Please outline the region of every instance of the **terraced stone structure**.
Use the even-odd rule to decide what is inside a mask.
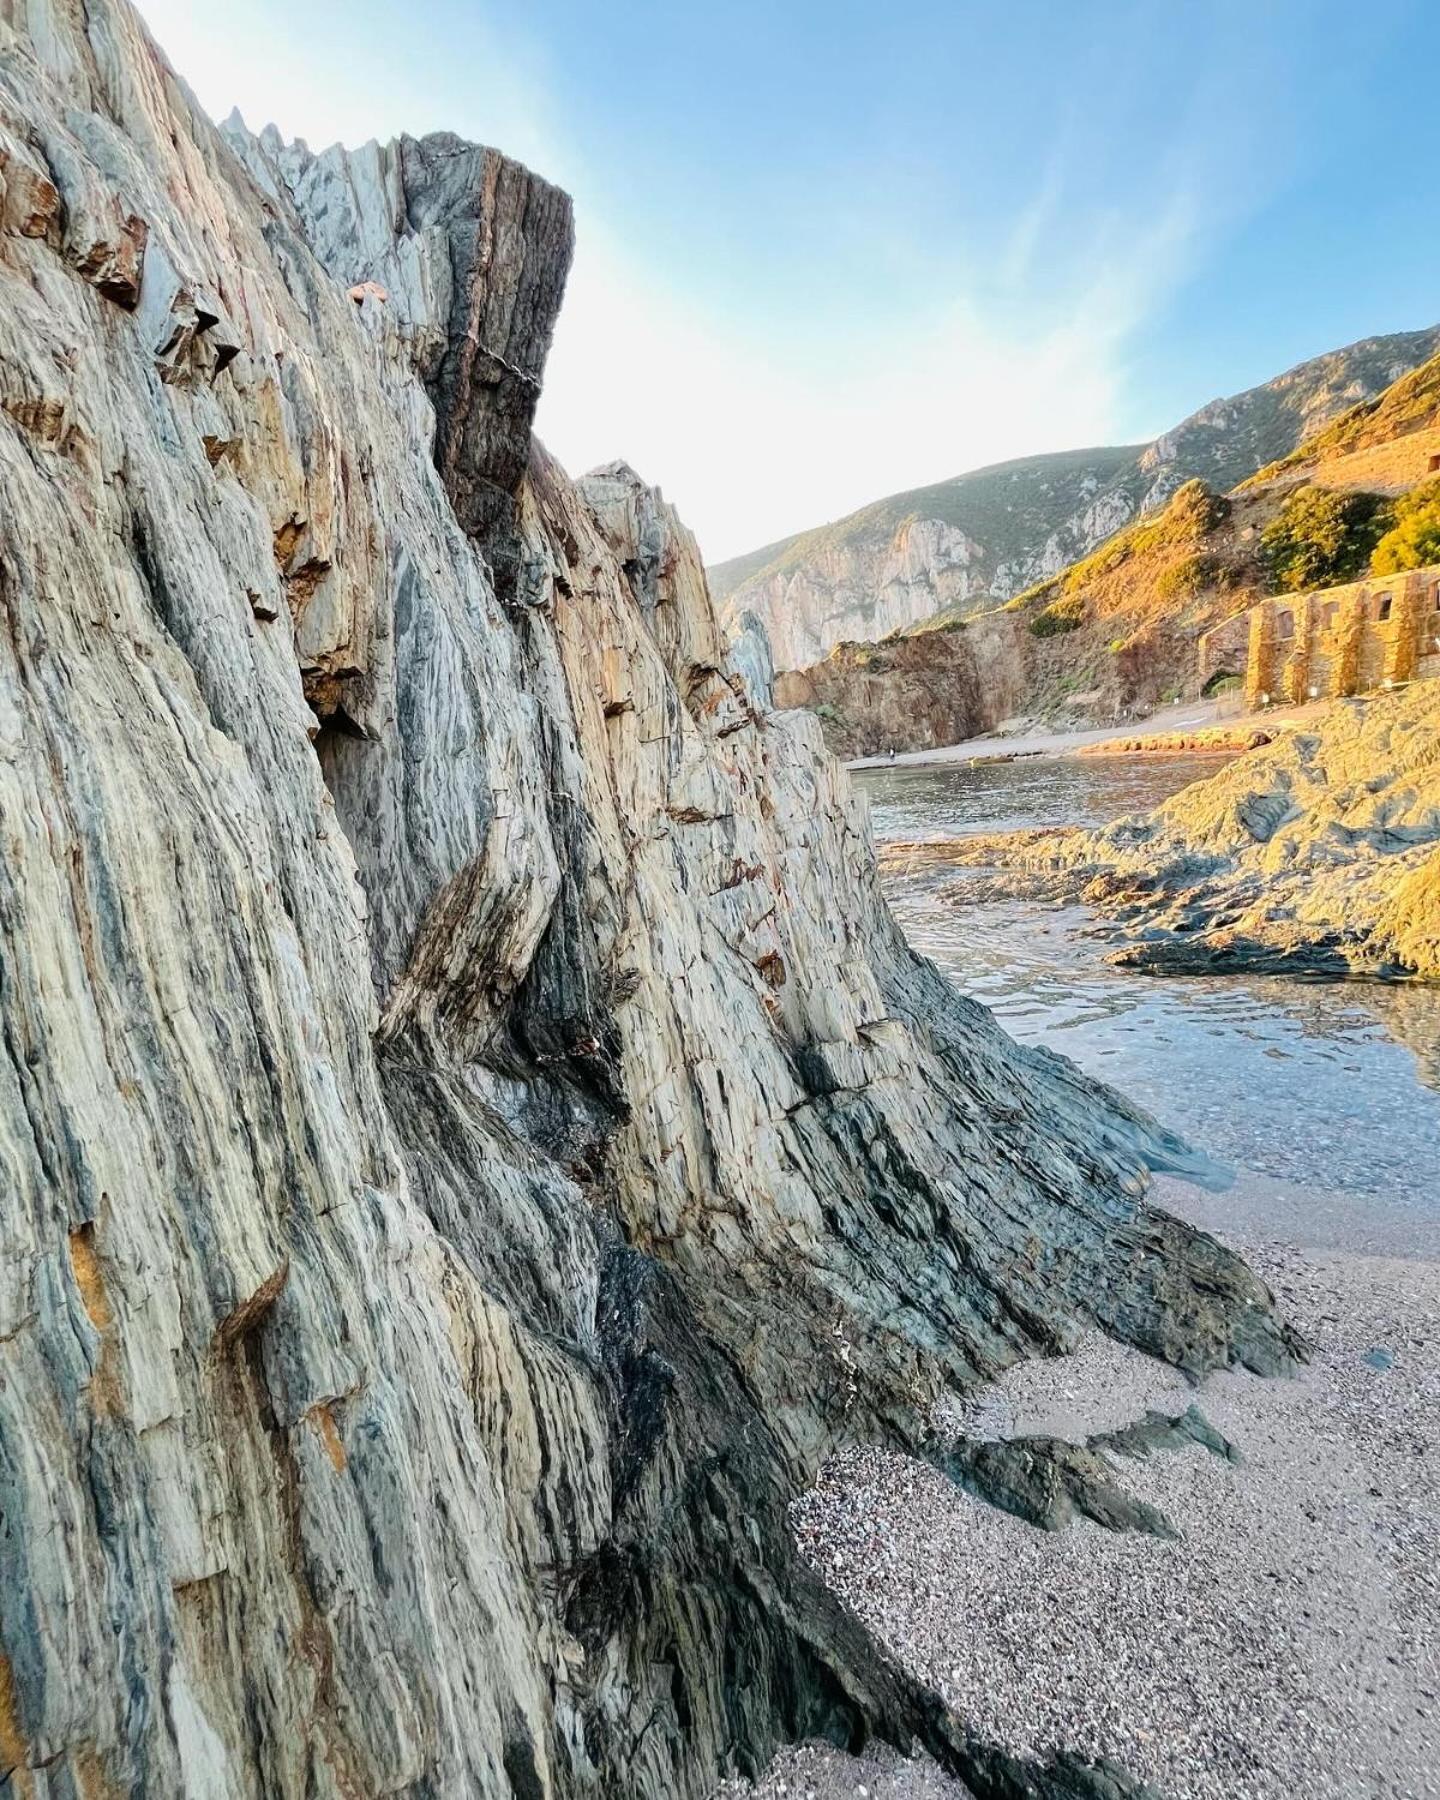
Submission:
[[[921,1445],[936,1397],[1100,1326],[1184,1368],[1287,1369],[1300,1349],[1242,1262],[1146,1203],[1146,1166],[1185,1164],[1184,1146],[1060,1059],[1018,1047],[903,944],[879,897],[863,816],[808,718],[768,713],[729,662],[692,541],[661,497],[620,464],[573,483],[529,436],[572,229],[566,197],[504,157],[445,136],[323,155],[206,121],[123,0],[15,0],[0,13],[0,1690],[0,1786],[19,1796],[481,1796],[485,1800],[695,1800],[790,1737],[918,1739],[988,1796],[1131,1792],[1121,1772],[1017,1762],[982,1743],[891,1665],[795,1555],[784,1509],[833,1449],[860,1440]]]

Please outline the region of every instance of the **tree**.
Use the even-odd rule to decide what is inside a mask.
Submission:
[[[1377,574],[1388,574],[1440,563],[1440,478],[1422,484],[1394,503],[1394,526],[1377,542],[1371,561],[1372,571]]]

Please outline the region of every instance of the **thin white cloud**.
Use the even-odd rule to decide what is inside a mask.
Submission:
[[[1117,221],[1096,231],[1083,266],[1055,272],[1045,295],[1018,294],[984,309],[961,292],[917,319],[911,296],[897,296],[896,312],[881,331],[854,331],[797,371],[740,328],[707,315],[690,296],[667,290],[611,240],[583,221],[576,267],[552,357],[538,425],[554,452],[575,471],[619,454],[667,489],[713,562],[845,512],[889,492],[942,479],[973,466],[1034,452],[1108,441],[1119,413],[1127,342],[1188,268],[1197,230],[1194,206],[1181,193],[1144,225]]]
[[[1144,220],[1087,218],[1069,200],[1064,120],[1045,175],[991,267],[978,267],[968,246],[911,232],[901,240],[882,206],[836,220],[837,265],[885,269],[894,279],[893,303],[862,317],[819,290],[804,298],[806,341],[789,358],[765,326],[717,314],[714,298],[685,271],[660,269],[585,190],[585,162],[553,106],[542,54],[518,39],[495,40],[478,13],[466,21],[472,46],[462,70],[415,49],[413,12],[396,9],[366,29],[362,56],[344,27],[347,0],[234,0],[231,28],[218,33],[211,10],[186,0],[142,0],[150,26],[207,108],[220,116],[237,103],[253,128],[270,120],[316,147],[448,126],[499,145],[577,192],[579,248],[537,423],[550,448],[574,473],[619,455],[665,489],[697,532],[707,557],[717,561],[892,492],[1013,456],[1112,440],[1121,413],[1126,343],[1187,270],[1196,249],[1198,172],[1175,166],[1172,194]],[[758,225],[752,253],[763,272],[764,229],[785,230],[780,218]]]

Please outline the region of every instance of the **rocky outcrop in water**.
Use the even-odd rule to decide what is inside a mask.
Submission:
[[[782,671],[768,678],[776,707],[808,709],[820,720],[827,748],[843,759],[946,746],[989,732],[1015,714],[1026,693],[1026,684],[1036,659],[1034,647],[1018,614],[1002,610],[926,631],[895,635],[877,644],[843,643],[821,662],[802,670]],[[743,638],[731,654],[741,655]]]
[[[528,435],[571,235],[565,197],[503,157],[444,136],[325,156],[207,123],[122,0],[65,9],[30,0],[0,22],[0,822],[0,1513],[0,1781],[18,1795],[695,1797],[791,1737],[919,1739],[985,1795],[1122,1793],[1119,1774],[1025,1764],[978,1741],[888,1661],[794,1554],[784,1508],[838,1445],[921,1442],[935,1397],[1100,1326],[1183,1368],[1286,1369],[1299,1348],[1242,1262],[1145,1200],[1145,1167],[1186,1163],[1184,1147],[1059,1058],[1018,1047],[903,944],[879,897],[864,819],[807,717],[769,713],[730,663],[693,543],[662,498],[619,464],[572,484]]]
[[[981,688],[976,659],[962,629],[916,637],[898,637],[877,646],[842,644],[824,661],[806,670],[783,673],[774,681],[774,702],[782,708],[804,707],[820,717],[828,747],[839,757],[854,758],[881,754],[892,749],[928,748],[956,743],[987,728],[993,722]]]
[[[1317,722],[1291,728],[1171,798],[1149,815],[1121,820],[1098,830],[1033,831],[964,840],[931,853],[985,872],[958,884],[950,896],[958,904],[1000,893],[1082,902],[1097,909],[1125,942],[1113,960],[1154,973],[1268,972],[1440,980],[1440,684],[1430,680],[1396,694],[1337,702]],[[895,846],[891,855],[926,854],[925,846]]]

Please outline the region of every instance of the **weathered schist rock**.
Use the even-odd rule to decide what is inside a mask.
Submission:
[[[122,0],[17,0],[0,20],[0,831],[0,1786],[18,1795],[694,1797],[798,1734],[922,1741],[987,1795],[1128,1792],[1123,1776],[1066,1758],[1039,1770],[992,1752],[897,1672],[795,1556],[784,1508],[838,1444],[921,1444],[935,1397],[1100,1325],[1184,1368],[1285,1369],[1299,1350],[1243,1263],[1145,1203],[1145,1166],[1184,1162],[1184,1148],[1058,1058],[1018,1047],[905,946],[879,899],[864,818],[807,718],[769,715],[726,657],[693,543],[660,497],[619,465],[572,484],[528,435],[570,243],[565,197],[498,155],[444,137],[324,156],[208,124]]]

